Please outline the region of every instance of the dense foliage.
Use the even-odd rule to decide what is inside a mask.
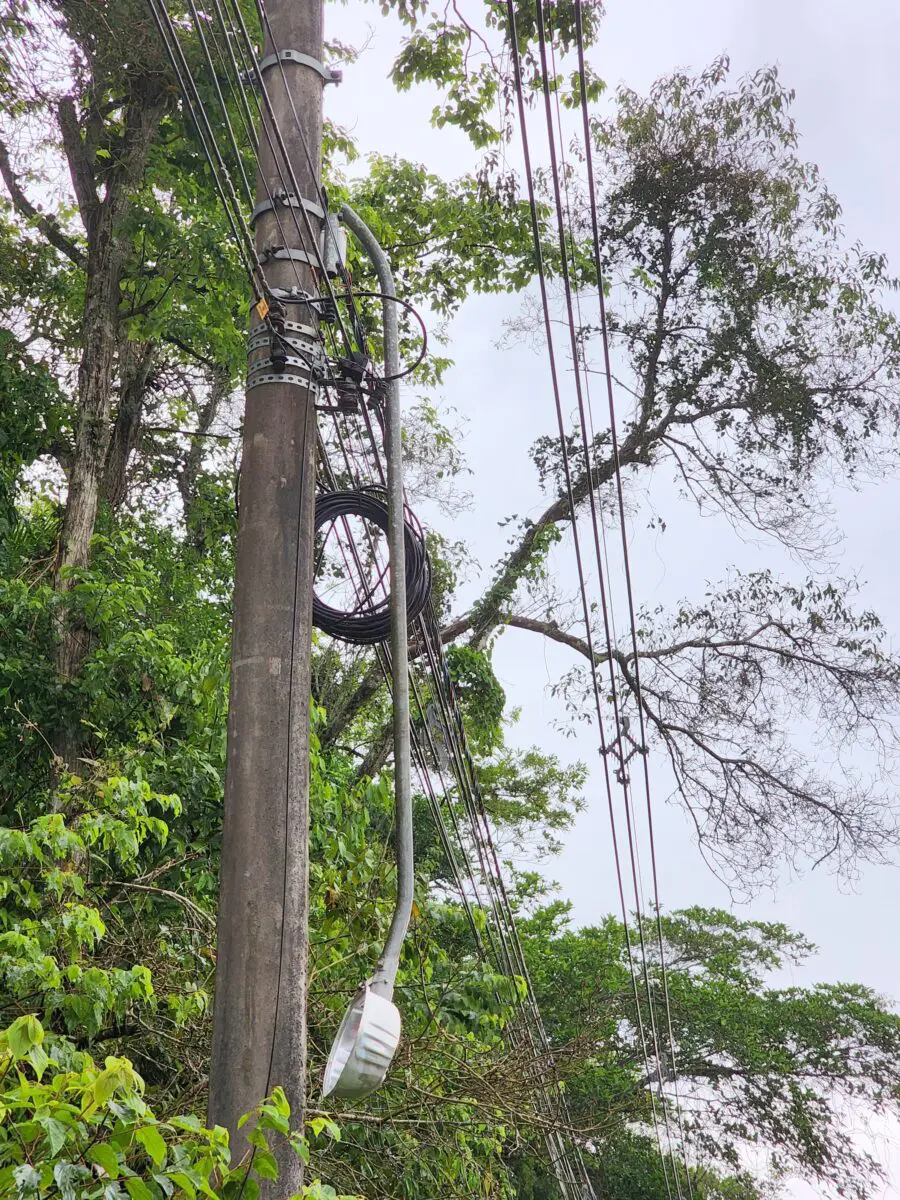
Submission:
[[[245,284],[216,195],[145,6],[134,0],[55,0],[28,6],[5,0],[0,21],[0,593],[0,1027],[0,1193],[26,1197],[254,1197],[247,1164],[230,1163],[224,1130],[205,1130],[240,425]],[[620,446],[627,487],[639,490],[657,465],[673,464],[690,498],[811,554],[828,535],[817,485],[826,470],[881,471],[896,450],[897,324],[881,302],[890,281],[882,258],[843,247],[834,200],[797,152],[789,98],[772,71],[732,84],[720,62],[700,76],[662,80],[647,98],[626,91],[594,123],[612,332],[634,400]],[[534,995],[544,1012],[577,1143],[600,1196],[661,1200],[688,1178],[697,1200],[753,1200],[791,1171],[845,1196],[870,1196],[879,1171],[852,1140],[854,1111],[897,1113],[900,1017],[862,985],[777,988],[771,975],[814,949],[790,929],[699,909],[654,915],[669,971],[664,985],[658,947],[642,977],[621,919],[578,930],[538,878],[509,874]],[[854,610],[850,586],[815,573],[803,582],[739,575],[673,614],[642,614],[643,716],[708,851],[749,887],[781,859],[833,858],[841,865],[890,852],[897,834],[887,785],[866,783],[850,753],[871,747],[889,781],[900,678],[876,614]],[[269,1140],[285,1136],[310,1165],[308,1196],[552,1198],[558,1193],[544,1150],[539,1066],[513,1035],[525,978],[511,982],[483,960],[425,796],[416,798],[417,902],[397,987],[406,1031],[388,1086],[360,1107],[311,1112],[297,1130],[278,1090],[258,1110],[251,1176],[271,1177]],[[329,173],[391,251],[404,294],[449,320],[471,292],[527,290],[536,268],[527,207],[501,163],[512,100],[502,5],[485,4],[483,26],[404,1],[393,6],[410,28],[393,75],[399,87],[438,82],[437,125],[456,124],[485,152],[472,176],[452,181],[381,151],[350,181],[339,162],[356,150],[343,130],[328,130]],[[388,924],[393,883],[388,703],[377,663],[321,638],[314,645],[311,889],[311,1096],[346,999],[374,964]],[[539,519],[513,526],[510,550],[470,611],[452,617],[464,554],[448,530],[430,532],[438,613],[489,816],[501,846],[549,854],[582,802],[587,771],[508,739],[514,714],[490,664],[496,636],[516,627],[590,653],[548,580],[552,551],[569,531],[557,444],[542,438],[533,455],[549,504]],[[434,398],[450,352],[440,345],[419,370],[406,436],[414,489],[451,509],[464,462]],[[816,715],[849,755],[828,774],[792,742],[792,721]],[[684,1119],[676,1120],[673,1061],[648,1071],[644,1042],[668,996]],[[576,501],[607,493],[614,473],[607,435],[598,434],[592,472],[574,455]],[[589,709],[580,665],[557,685],[562,704],[579,720]],[[611,655],[632,714],[638,704],[632,647],[624,642]],[[536,76],[534,10],[521,4],[517,29],[529,82]],[[572,48],[574,8],[563,2],[552,9],[560,51]],[[582,283],[596,282],[588,249],[577,253]],[[596,34],[600,5],[583,5],[588,38]],[[654,1134],[662,1120],[669,1154],[661,1160]]]

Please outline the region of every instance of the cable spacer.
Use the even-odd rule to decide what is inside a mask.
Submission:
[[[321,76],[325,84],[332,83],[336,84],[341,82],[343,78],[343,71],[339,68],[333,68],[324,64],[311,56],[293,49],[284,49],[267,56],[259,63],[259,69],[261,73],[280,63],[291,62],[311,68]]]
[[[295,193],[289,193],[279,189],[273,193],[272,199],[263,200],[254,207],[251,217],[251,225],[254,225],[260,216],[267,212],[272,211],[277,207],[304,209],[310,214],[324,220],[325,212],[321,206],[312,201],[302,198],[298,198]]]

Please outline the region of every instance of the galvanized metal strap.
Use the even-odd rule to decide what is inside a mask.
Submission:
[[[325,83],[340,83],[343,77],[343,71],[339,68],[332,68],[309,55],[293,49],[283,49],[267,56],[259,63],[259,69],[261,73],[281,63],[293,63],[307,67],[317,72],[323,79]]]
[[[321,255],[311,254],[304,250],[279,246],[273,246],[265,249],[260,253],[259,258],[262,265],[272,260],[301,262],[320,269],[322,262]]]
[[[297,196],[293,193],[286,193],[282,192],[274,195],[272,199],[264,199],[254,207],[251,217],[251,224],[254,225],[260,216],[269,211],[274,211],[277,207],[302,209],[322,220],[325,220],[325,211],[320,205],[314,202]]]
[[[286,371],[248,376],[244,390],[248,392],[258,387],[268,384],[286,384],[301,387],[307,391],[313,390],[317,391],[318,387],[315,381],[306,376],[300,376]]]

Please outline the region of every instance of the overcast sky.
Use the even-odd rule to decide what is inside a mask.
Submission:
[[[655,78],[678,67],[699,68],[727,50],[737,73],[777,62],[784,81],[798,92],[794,112],[802,137],[801,154],[817,163],[841,201],[848,238],[887,252],[896,271],[900,262],[897,197],[900,180],[900,3],[889,0],[609,0],[599,43],[592,55],[593,65],[605,81],[645,90]],[[536,513],[543,506],[526,450],[536,435],[555,429],[549,380],[543,357],[526,348],[496,349],[505,319],[520,311],[519,297],[473,298],[454,323],[450,352],[455,360],[443,396],[468,422],[467,450],[474,507],[441,530],[468,539],[485,572],[502,552],[507,534],[496,523],[512,513]],[[865,983],[900,998],[900,961],[896,952],[897,870],[868,868],[852,890],[825,873],[789,880],[737,910],[739,915],[786,920],[817,943],[821,952],[808,969],[789,975],[796,983],[838,979]],[[465,139],[449,128],[433,132],[428,123],[430,104],[421,91],[397,95],[386,77],[398,44],[398,27],[378,17],[376,7],[352,2],[328,9],[328,34],[359,45],[372,27],[371,46],[326,98],[327,114],[351,129],[361,148],[410,157],[449,177],[473,169],[474,154]],[[696,598],[732,564],[799,571],[771,547],[741,545],[722,521],[699,524],[681,508],[663,536],[632,530],[637,603],[670,604],[682,597]],[[841,574],[859,573],[865,581],[864,600],[900,635],[897,553],[900,487],[885,483],[856,494],[841,491],[835,501],[846,538],[838,554]],[[565,739],[551,727],[558,710],[545,688],[573,662],[563,647],[546,647],[532,634],[510,630],[500,639],[495,662],[511,704],[523,708],[515,738],[571,758],[597,763],[595,734]],[[573,902],[578,922],[588,923],[616,909],[608,821],[596,779],[587,794],[589,804],[550,871]],[[682,811],[666,804],[667,782],[660,775],[654,798],[662,903],[669,908],[697,902],[732,907],[729,895],[702,863]],[[881,1135],[876,1150],[890,1165],[892,1180],[884,1196],[900,1198],[900,1157],[895,1136]],[[564,580],[571,578],[571,545],[562,549],[559,564]],[[799,1199],[816,1193],[798,1184],[789,1190]]]

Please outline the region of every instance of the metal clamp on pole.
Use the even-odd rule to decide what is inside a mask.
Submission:
[[[314,402],[325,361],[324,353],[315,330],[308,325],[282,320],[276,332],[267,321],[251,327],[248,339],[248,365],[246,388],[248,392],[264,384],[279,383],[297,386],[314,391]],[[275,350],[280,352],[276,363]]]
[[[395,287],[389,259],[366,224],[345,204],[340,217],[364,248],[375,268],[383,296],[383,313],[386,384],[386,440],[388,495],[388,538],[390,561],[391,634],[395,803],[396,817],[397,898],[387,941],[371,978],[364,983],[346,1013],[329,1054],[322,1093],[357,1099],[378,1088],[384,1080],[399,1043],[402,1018],[392,999],[402,946],[410,922],[414,896],[414,861],[410,758],[410,723],[407,610],[400,396],[399,329]]]
[[[251,215],[251,225],[255,225],[260,216],[267,212],[275,210],[279,207],[287,208],[304,209],[309,213],[321,220],[325,219],[325,211],[320,205],[312,201],[298,197],[293,193],[278,188],[273,193],[272,197],[264,199],[255,206]]]
[[[314,267],[318,266],[320,261],[319,257],[311,254],[305,250],[274,245],[264,248],[259,255],[259,262],[264,265],[271,261],[285,261],[300,262]]]
[[[343,70],[339,68],[333,68],[325,64],[309,55],[293,49],[283,49],[267,56],[259,64],[259,71],[263,72],[281,63],[292,63],[310,68],[317,72],[323,79],[326,84],[332,83],[337,84],[343,80]]]

